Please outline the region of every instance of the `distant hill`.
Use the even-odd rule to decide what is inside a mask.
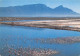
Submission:
[[[79,14],[73,11],[72,10],[62,6],[62,5],[59,6],[55,8],[54,9],[46,6],[47,5],[41,4],[34,4],[30,5],[19,6],[9,7],[0,7],[0,16],[6,17],[4,16],[13,17],[17,17],[15,16],[21,17],[19,16],[24,17],[28,17],[26,16],[32,17],[32,16],[36,17],[40,16],[41,17],[52,16],[50,17],[57,16],[66,16],[70,15],[68,16],[72,15],[70,16],[75,15],[79,15]]]

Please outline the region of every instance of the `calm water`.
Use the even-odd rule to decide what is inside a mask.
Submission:
[[[45,44],[37,43],[27,40],[30,38],[56,38],[65,37],[69,37],[80,36],[80,32],[73,31],[61,30],[50,29],[44,28],[40,28],[30,27],[16,26],[2,25],[0,25],[0,54],[3,56],[5,56],[4,53],[8,53],[1,48],[6,48],[7,44],[9,47],[13,47],[14,44],[14,48],[19,47],[26,47],[37,48],[41,47],[39,48],[49,48],[54,50],[54,49],[60,52],[58,55],[54,55],[57,56],[80,56],[80,43],[70,44],[55,44],[49,45],[51,44]],[[7,56],[7,54],[5,55]]]
[[[1,22],[17,22],[28,21],[40,21],[38,20],[18,20],[16,21],[0,21]]]
[[[47,21],[45,20],[18,20],[16,21],[0,21],[1,22],[20,22],[31,21]],[[53,21],[55,21],[54,19]]]

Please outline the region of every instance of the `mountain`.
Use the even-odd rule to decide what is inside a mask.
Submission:
[[[58,15],[60,16],[61,15],[65,16],[63,15],[79,15],[79,14],[73,11],[72,10],[65,7],[62,6],[64,5],[61,5],[55,8],[54,9],[47,6],[43,4],[33,4],[31,5],[17,6],[15,6],[11,7],[13,6],[7,7],[0,7],[0,16],[6,17],[5,16],[11,17],[12,15],[12,17],[16,16],[14,17],[18,16],[19,18],[19,16],[23,17],[27,17],[28,16],[30,17],[35,16],[33,17],[39,16],[43,16],[41,17],[46,16],[52,16],[50,17]]]
[[[54,7],[54,12],[55,14],[59,14],[60,16],[60,14],[65,15],[75,15],[79,14],[75,12],[68,8],[64,7],[62,6],[64,5],[61,5],[59,6],[55,8]]]

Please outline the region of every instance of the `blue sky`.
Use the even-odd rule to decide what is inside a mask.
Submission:
[[[80,0],[0,0],[0,7],[4,7],[13,6],[23,5],[34,4],[39,4],[37,3],[42,4],[44,4],[52,8],[54,8],[60,5],[64,5],[62,6],[67,7],[71,9],[76,12],[80,13]]]

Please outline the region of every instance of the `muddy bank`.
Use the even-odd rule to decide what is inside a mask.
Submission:
[[[80,19],[74,19],[72,20],[53,20],[55,21],[51,20],[40,21],[36,21],[24,22],[0,22],[0,24],[6,24],[14,26],[24,26],[33,27],[46,28],[56,29],[65,30],[78,31],[80,31]]]
[[[80,19],[80,17],[0,17],[0,21],[11,21],[24,20],[61,20],[74,19]]]
[[[12,48],[8,48],[7,53],[8,51],[8,56],[50,56],[58,54],[59,52],[55,50],[48,49],[36,48],[18,48],[16,49]]]
[[[40,38],[30,39],[32,40],[38,43],[38,42],[41,43],[46,44],[44,43],[49,44],[69,44],[80,43],[80,37],[67,37],[65,38]]]

